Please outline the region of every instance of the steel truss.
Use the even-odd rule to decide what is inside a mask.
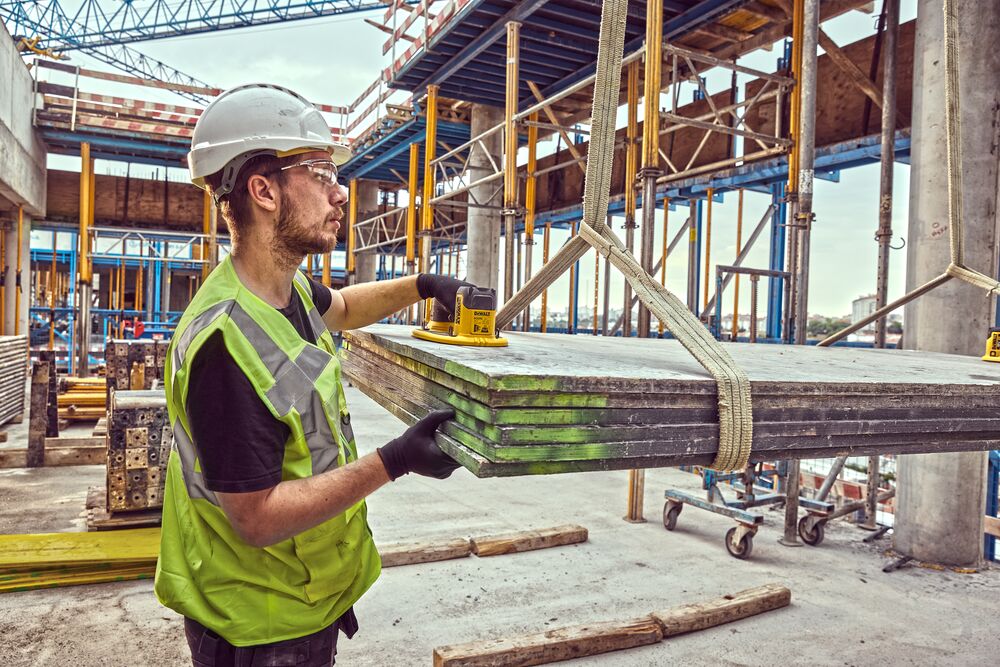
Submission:
[[[39,47],[57,52],[119,45],[194,34],[374,10],[388,6],[388,2],[373,0],[192,0],[184,2],[168,2],[164,0],[148,0],[142,4],[133,2],[109,3],[105,0],[84,0],[72,17],[68,16],[58,0],[36,0],[32,2],[0,1],[0,12],[13,35],[41,35]]]

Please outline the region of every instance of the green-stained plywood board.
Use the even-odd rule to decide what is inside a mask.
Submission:
[[[409,327],[379,325],[347,334],[343,360],[345,375],[379,403],[409,423],[430,410],[450,405],[457,417],[441,427],[440,441],[461,463],[480,476],[550,473],[709,463],[719,445],[715,383],[675,341],[605,339],[592,337],[508,333],[509,348],[472,348],[443,345],[411,338]],[[906,453],[980,450],[1000,447],[1000,417],[992,414],[1000,400],[1000,370],[973,357],[878,350],[834,349],[735,344],[726,347],[751,378],[754,407],[754,440],[751,460],[829,457],[841,454]]]

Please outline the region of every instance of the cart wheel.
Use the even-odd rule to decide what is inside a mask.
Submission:
[[[752,553],[753,545],[753,536],[749,533],[743,536],[740,541],[738,546],[734,547],[733,542],[733,536],[736,531],[736,526],[728,530],[725,537],[725,545],[729,553],[734,557],[743,560],[748,559]]]
[[[822,543],[825,536],[825,524],[827,522],[822,520],[814,522],[811,532],[808,528],[807,520],[809,516],[804,516],[798,523],[798,534],[805,543],[811,546],[817,546]]]
[[[663,524],[666,530],[673,531],[676,526],[678,517],[683,508],[683,503],[677,503],[669,501],[665,503],[663,513]]]

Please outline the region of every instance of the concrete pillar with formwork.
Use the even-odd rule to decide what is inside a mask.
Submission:
[[[0,219],[3,231],[3,255],[0,259],[5,271],[3,292],[2,335],[28,334],[28,308],[30,300],[30,230],[32,218],[45,216],[47,203],[46,148],[33,125],[33,79],[14,42],[4,29],[0,27],[0,153],[3,157],[0,169]],[[18,274],[23,282],[20,300],[16,284]],[[21,235],[17,234],[20,219]]]
[[[379,190],[377,181],[359,179],[357,189],[359,220],[367,220],[379,214]],[[371,282],[375,281],[377,272],[377,254],[373,251],[370,252],[357,252],[355,258],[355,283]]]
[[[7,335],[29,335],[29,309],[31,298],[30,234],[32,218],[23,208],[12,210],[12,220],[3,231],[5,257],[2,264],[6,272],[3,289],[4,293],[4,324],[2,334]]]
[[[992,275],[997,273],[998,158],[996,147],[995,109],[1000,108],[1000,90],[996,85],[996,72],[1000,70],[1000,54],[994,46],[1000,36],[1000,5],[993,3],[956,3],[960,55],[961,145],[964,156],[961,168],[964,199],[965,264]],[[939,274],[950,263],[946,159],[945,76],[943,12],[940,0],[921,0],[918,5],[913,82],[913,118],[906,290],[910,290]],[[898,488],[893,548],[903,554],[920,560],[957,565],[976,565],[982,557],[987,453],[903,455],[898,464]],[[955,279],[905,306],[903,347],[910,349],[981,356],[988,329],[996,316],[996,300],[976,287]]]
[[[501,220],[500,207],[503,203],[498,191],[498,182],[494,181],[473,187],[469,192],[469,200],[472,205],[468,208],[467,229],[467,279],[478,286],[497,289],[499,282],[499,249]],[[496,132],[473,145],[468,164],[468,182],[473,183],[496,172],[502,160],[502,133]],[[472,104],[470,136],[475,137],[501,124],[504,119],[504,109],[482,104]],[[492,206],[488,208],[473,205],[477,203]]]

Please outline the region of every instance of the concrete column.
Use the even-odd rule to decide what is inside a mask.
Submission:
[[[377,275],[378,255],[373,252],[365,252],[356,254],[355,267],[355,283],[372,282],[376,280]]]
[[[379,191],[377,182],[369,180],[359,180],[357,186],[358,208],[358,220],[362,221],[379,215],[378,197]],[[355,272],[354,283],[371,282],[375,281],[377,268],[377,254],[373,252],[364,252],[355,254]]]
[[[995,72],[1000,71],[1000,53],[994,46],[1000,38],[1000,6],[995,3],[956,3],[961,63],[960,91],[963,157],[965,264],[996,276],[998,179],[995,127],[1000,100]],[[920,0],[915,45],[912,150],[907,258],[907,292],[942,273],[949,263],[949,236],[947,226],[945,82],[943,15],[940,0]],[[894,549],[921,560],[958,565],[976,565],[982,556],[987,453],[907,455],[899,460]],[[995,301],[982,290],[955,279],[905,307],[904,342],[905,348],[968,355],[982,355],[989,325],[995,320]]]
[[[470,189],[467,225],[467,280],[481,287],[498,288],[499,280],[499,248],[501,225],[500,207],[504,203],[497,187],[502,187],[502,181],[498,180]],[[504,119],[503,109],[481,104],[473,104],[471,116],[471,133],[473,137],[502,123]],[[481,146],[477,145],[472,152],[469,163],[469,182],[474,182],[491,174],[496,171]],[[502,133],[497,132],[481,141],[497,166],[501,168]],[[495,206],[497,210],[473,207],[474,202]]]

